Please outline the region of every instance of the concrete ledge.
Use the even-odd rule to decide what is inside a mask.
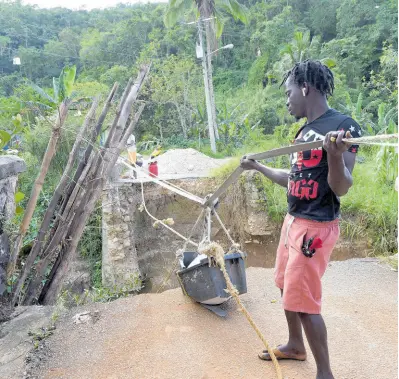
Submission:
[[[11,176],[14,176],[26,170],[26,165],[23,159],[13,155],[2,155],[4,156],[0,156],[0,180],[4,179]]]

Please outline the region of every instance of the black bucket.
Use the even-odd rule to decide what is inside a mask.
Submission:
[[[231,296],[226,291],[227,287],[222,271],[215,265],[208,266],[208,258],[204,258],[200,263],[189,268],[183,269],[177,272],[186,293],[197,302],[205,302],[212,299],[219,298],[227,298]],[[245,264],[242,253],[233,253],[225,255],[225,267],[232,283],[236,288],[240,295],[247,292]],[[189,252],[190,258],[193,253]],[[183,255],[183,260],[185,252]]]

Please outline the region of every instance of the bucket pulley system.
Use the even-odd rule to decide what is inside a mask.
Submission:
[[[211,241],[211,218],[214,216],[220,224],[229,239],[231,246],[229,253],[240,253],[238,244],[236,244],[218,215],[216,209],[219,203],[219,197],[233,184],[237,181],[244,170],[239,166],[233,172],[219,187],[215,192],[207,196],[203,199],[171,183],[156,177],[150,175],[139,168],[131,165],[124,159],[120,157],[119,161],[135,171],[141,173],[143,177],[195,202],[200,204],[203,208],[188,238],[184,237],[169,225],[150,214],[145,204],[143,182],[141,179],[142,207],[150,217],[177,235],[185,241],[183,247],[176,254],[178,259],[184,260],[184,252],[186,251],[188,244],[195,246],[198,250],[198,252],[207,256],[210,263],[214,260],[221,271],[225,280],[227,288],[227,292],[232,296],[248,321],[269,352],[274,365],[278,379],[283,379],[281,369],[275,356],[267,341],[242,303],[239,297],[240,289],[232,283],[228,269],[226,269],[226,255],[222,247],[218,244]],[[310,142],[302,143],[275,149],[259,153],[246,155],[246,159],[261,160],[313,149],[320,149],[323,145],[323,139]],[[355,138],[342,139],[345,143],[364,144],[397,147],[397,142],[393,143],[385,143],[382,141],[399,138],[397,134]],[[198,226],[203,220],[204,230],[203,237],[200,243],[196,243],[191,240],[192,235]],[[182,269],[177,275],[184,293],[186,293],[181,277]],[[176,266],[174,265],[163,285],[168,281]],[[239,267],[235,272],[240,272]],[[242,279],[238,284],[243,284]],[[244,272],[244,282],[245,280],[245,270]],[[246,287],[242,292],[246,292]],[[229,261],[228,266],[232,263]]]

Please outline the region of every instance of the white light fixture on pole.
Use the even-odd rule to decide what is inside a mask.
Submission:
[[[197,43],[196,46],[196,55],[198,59],[202,58],[204,53],[202,48],[201,44]],[[232,44],[228,44],[210,53],[208,56],[212,55],[217,52],[221,50],[230,49],[234,48],[234,45]]]
[[[210,53],[209,55],[212,55],[217,52],[221,50],[229,49],[233,49],[234,47],[234,45],[232,44],[228,44]]]

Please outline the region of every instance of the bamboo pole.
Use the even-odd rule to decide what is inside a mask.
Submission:
[[[56,150],[59,138],[61,134],[61,129],[67,117],[69,102],[62,102],[58,109],[58,114],[57,119],[52,129],[51,135],[42,163],[39,174],[34,183],[30,197],[20,227],[19,234],[15,242],[13,251],[11,253],[7,268],[7,278],[9,279],[14,272],[20,249],[21,249],[24,237],[30,224],[40,193],[51,162]]]
[[[55,210],[63,191],[67,184],[75,161],[83,138],[89,128],[95,121],[95,114],[99,101],[99,97],[95,98],[82,126],[77,136],[74,144],[69,156],[68,161],[58,185],[53,195],[45,214],[37,237],[23,267],[23,271],[13,295],[13,303],[15,304],[16,300],[25,281],[39,253],[54,214]]]
[[[64,198],[68,199],[72,192],[75,184],[78,180],[84,169],[88,161],[94,145],[101,131],[103,124],[108,113],[117,90],[119,86],[118,83],[115,83],[109,94],[103,107],[102,111],[95,127],[92,132],[90,139],[89,139],[87,148],[85,152],[84,158],[79,164],[74,176],[72,183],[69,185],[64,197]],[[60,209],[60,213],[62,213],[66,206],[66,202],[63,202]]]
[[[127,140],[137,124],[141,114],[144,108],[144,104],[142,104],[129,125],[119,143],[114,140],[110,147],[110,150],[105,153],[104,160],[109,163],[104,169],[95,186],[88,192],[84,208],[80,207],[80,212],[76,214],[72,222],[68,236],[68,241],[66,247],[61,252],[57,261],[57,266],[49,283],[45,291],[43,291],[39,298],[46,304],[50,304],[54,302],[62,286],[62,281],[69,266],[76,253],[78,243],[83,233],[84,227],[90,215],[94,209],[96,201],[100,197],[103,185],[110,174],[117,160],[121,150],[125,148]],[[116,155],[112,149],[114,143],[117,144],[116,151]],[[108,160],[108,155],[111,158]]]
[[[140,71],[135,82],[129,81],[122,98],[104,148],[94,155],[90,155],[90,165],[88,164],[75,185],[70,196],[64,199],[63,212],[59,216],[59,220],[51,240],[47,246],[42,259],[36,267],[37,271],[27,290],[24,303],[29,305],[36,300],[42,288],[41,284],[48,264],[54,259],[54,255],[59,253],[40,297],[46,302],[52,301],[58,293],[65,271],[76,251],[77,245],[84,230],[84,226],[94,207],[104,184],[116,162],[121,150],[125,148],[126,142],[138,121],[144,106],[142,105],[126,129],[126,124],[129,118],[133,104],[136,100],[149,71],[150,66],[143,66]]]

